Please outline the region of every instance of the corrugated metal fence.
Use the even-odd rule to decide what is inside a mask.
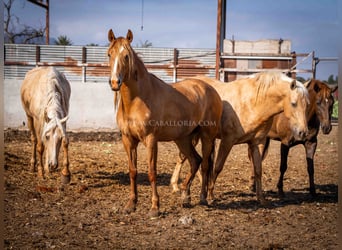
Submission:
[[[70,81],[80,81],[107,82],[109,75],[107,51],[107,47],[93,46],[70,46],[48,45],[5,44],[5,79],[23,79],[27,71],[37,66],[52,65],[65,74]],[[215,77],[215,49],[185,49],[163,48],[133,48],[143,60],[148,70],[166,82],[170,83],[176,81],[189,77],[199,75],[205,75],[211,77]]]

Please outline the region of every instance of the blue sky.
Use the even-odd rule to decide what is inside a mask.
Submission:
[[[55,38],[61,35],[66,35],[71,39],[74,45],[83,45],[91,43],[102,45],[107,45],[107,31],[112,28],[116,36],[125,36],[128,28],[132,30],[134,35],[133,46],[148,40],[155,47],[198,48],[215,48],[216,41],[217,1],[213,0],[172,0],[54,0],[50,0],[50,36]],[[338,57],[338,33],[341,33],[341,28],[338,24],[338,0],[231,0],[227,0],[227,23],[226,38],[234,36],[235,40],[288,39],[292,42],[291,50],[300,53],[308,53],[314,50],[317,57]],[[21,23],[37,27],[45,25],[45,13],[43,9],[25,0],[14,0],[13,13],[19,17]],[[317,69],[317,78],[326,79],[330,74],[337,75],[338,62],[320,62]],[[304,64],[302,68],[310,68],[310,64]],[[144,6],[142,13],[142,1]]]

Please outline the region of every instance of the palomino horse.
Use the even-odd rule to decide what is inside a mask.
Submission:
[[[319,132],[319,128],[321,127],[323,134],[329,134],[332,128],[331,121],[332,110],[334,102],[333,93],[337,90],[337,86],[332,89],[322,82],[318,80],[313,79],[308,82],[309,86],[308,88],[310,103],[308,107],[307,114],[308,127],[309,131],[306,137],[300,140],[297,140],[293,137],[289,122],[283,113],[281,113],[275,116],[273,122],[271,129],[268,134],[266,143],[263,154],[263,158],[266,156],[268,147],[271,139],[281,141],[280,154],[281,154],[280,167],[280,177],[277,185],[279,196],[284,197],[283,184],[284,175],[288,166],[287,162],[289,150],[292,147],[296,145],[301,144],[305,147],[307,164],[307,169],[309,176],[309,189],[312,196],[316,195],[314,180],[314,156],[317,145],[317,136]],[[253,179],[253,170],[252,175],[252,181]]]
[[[133,35],[129,29],[126,38],[122,37],[116,38],[112,30],[108,30],[108,38],[110,43],[108,53],[111,73],[109,82],[113,91],[120,91],[120,97],[115,99],[119,104],[117,114],[117,123],[121,131],[123,144],[128,156],[128,160],[130,180],[130,197],[124,211],[129,213],[135,210],[137,201],[137,144],[142,141],[147,148],[148,156],[148,174],[152,190],[152,204],[150,212],[151,218],[159,215],[159,196],[157,192],[156,180],[157,170],[157,141],[175,141],[180,151],[189,159],[191,170],[182,187],[183,206],[190,205],[190,186],[201,162],[202,166],[203,183],[200,197],[201,203],[206,203],[208,176],[213,167],[212,156],[214,148],[215,137],[218,132],[222,109],[222,102],[215,89],[199,79],[190,79],[169,85],[148,72],[144,64],[131,47]],[[202,159],[192,144],[193,136],[199,136],[202,142]]]
[[[21,89],[21,99],[23,107],[26,113],[28,124],[31,134],[32,147],[31,170],[36,171],[36,150],[37,148],[39,161],[38,168],[38,175],[44,179],[44,170],[48,173],[58,167],[58,157],[61,144],[63,147],[63,168],[61,172],[61,179],[62,183],[70,183],[70,177],[68,151],[68,139],[66,133],[66,122],[68,118],[69,102],[71,91],[69,83],[63,74],[59,72],[53,67],[41,67],[33,69],[26,73]],[[45,161],[43,169],[43,156],[45,150]]]
[[[263,204],[265,201],[262,190],[261,181],[261,148],[266,138],[267,134],[272,124],[273,117],[280,112],[284,112],[291,122],[291,127],[296,138],[303,138],[307,132],[306,118],[305,113],[308,101],[307,90],[303,84],[290,78],[283,74],[274,72],[267,72],[254,75],[228,83],[224,83],[210,78],[200,78],[215,88],[221,97],[223,104],[223,109],[221,121],[221,133],[216,136],[221,140],[212,177],[209,182],[209,199],[213,199],[213,191],[215,182],[219,174],[222,170],[226,159],[233,145],[247,143],[252,151],[252,157],[255,168],[256,178],[257,199]],[[184,161],[184,157],[177,164],[171,180],[172,184],[175,190],[181,166]]]

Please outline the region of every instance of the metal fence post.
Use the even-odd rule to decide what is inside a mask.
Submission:
[[[87,61],[87,51],[86,47],[82,47],[82,65],[83,63],[82,68],[82,83],[85,83],[86,81],[86,67],[85,65]]]

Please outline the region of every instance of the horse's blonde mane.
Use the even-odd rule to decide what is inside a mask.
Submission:
[[[303,84],[298,81],[287,76],[283,73],[275,71],[270,71],[268,72],[264,72],[258,73],[254,75],[249,76],[248,78],[254,78],[257,84],[257,87],[256,102],[259,100],[263,100],[269,88],[281,81],[285,81],[289,83],[289,84],[294,81],[296,82],[296,87],[297,91],[308,100],[308,94],[307,90]]]
[[[57,83],[60,81],[64,81],[67,79],[61,79],[62,76],[56,72],[55,68],[51,68],[51,69],[47,75],[47,99],[44,110],[44,115],[46,115],[49,121],[46,125],[42,134],[43,135],[48,131],[57,126],[61,128],[64,135],[66,130],[61,125],[60,119],[67,115],[65,112],[68,112],[69,107],[67,103],[64,102],[63,93],[63,88]]]

